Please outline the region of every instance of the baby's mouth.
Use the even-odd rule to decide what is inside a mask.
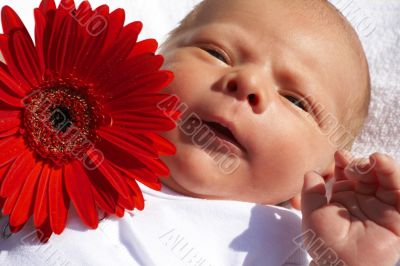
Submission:
[[[231,143],[239,148],[239,149],[244,150],[246,150],[244,148],[235,137],[233,133],[232,133],[230,129],[224,126],[219,123],[210,121],[203,121],[203,123],[207,125],[216,135],[216,137],[224,141],[230,142]]]

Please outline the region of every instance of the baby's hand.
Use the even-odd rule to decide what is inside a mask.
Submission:
[[[349,265],[394,266],[400,259],[400,167],[391,157],[378,153],[373,154],[367,159],[358,163],[352,163],[349,156],[342,152],[336,152],[335,157],[336,165],[332,196],[329,202],[327,200],[324,179],[319,175],[313,172],[306,173],[302,194],[303,232],[305,236],[316,236],[306,238],[305,243],[309,253],[313,258],[313,265]]]

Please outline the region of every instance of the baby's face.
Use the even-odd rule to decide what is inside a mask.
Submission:
[[[176,77],[166,91],[179,96],[182,103],[189,107],[182,120],[195,113],[201,120],[191,119],[174,130],[165,134],[178,148],[175,156],[163,158],[170,168],[172,177],[162,180],[164,184],[179,192],[196,197],[238,200],[269,204],[275,204],[290,199],[300,192],[305,171],[315,170],[325,175],[332,173],[332,162],[335,146],[321,128],[325,126],[319,116],[315,117],[308,111],[317,105],[324,107],[324,114],[329,114],[339,120],[344,114],[346,101],[349,96],[350,85],[358,81],[352,75],[357,66],[344,45],[340,44],[338,33],[327,25],[323,26],[309,18],[318,15],[298,8],[302,1],[293,1],[291,8],[285,7],[288,1],[242,0],[220,0],[208,2],[196,21],[173,38],[165,47],[163,53],[165,57],[164,68],[172,70]],[[219,138],[207,138],[214,141],[207,147],[199,147],[193,139],[191,126],[198,127],[200,123],[209,127]],[[222,124],[229,128],[235,139],[225,130],[209,121]],[[293,102],[306,97],[304,105]],[[230,170],[228,163],[233,164]]]

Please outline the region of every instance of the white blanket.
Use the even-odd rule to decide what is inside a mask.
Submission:
[[[334,0],[348,17],[359,34],[363,43],[369,61],[372,83],[372,99],[369,117],[361,135],[357,140],[354,150],[357,154],[366,155],[376,151],[387,153],[394,156],[400,163],[400,125],[399,121],[400,115],[400,1],[396,0],[360,0],[352,1]]]
[[[121,219],[110,218],[101,222],[97,230],[87,230],[78,219],[75,213],[69,216],[68,226],[61,236],[54,235],[46,245],[38,245],[31,222],[18,233],[5,240],[0,239],[0,266],[52,266],[57,265],[82,266],[247,266],[308,265],[306,253],[301,246],[301,222],[299,217],[289,210],[279,207],[259,205],[245,202],[218,200],[208,200],[181,196],[164,187],[162,192],[154,191],[142,185],[146,206],[144,211],[135,210],[132,214],[128,213]],[[0,222],[0,229],[7,222],[5,217]]]

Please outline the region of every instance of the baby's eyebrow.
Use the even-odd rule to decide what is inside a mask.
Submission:
[[[240,44],[244,42],[243,41],[247,39],[247,35],[246,38],[242,38],[241,34],[245,34],[245,30],[244,32],[239,26],[222,23],[211,23],[213,24],[208,24],[203,26],[198,29],[195,35],[195,38],[208,37],[214,38],[221,39],[229,38],[233,43],[241,45]],[[240,31],[240,35],[235,33],[239,32],[237,31]]]

